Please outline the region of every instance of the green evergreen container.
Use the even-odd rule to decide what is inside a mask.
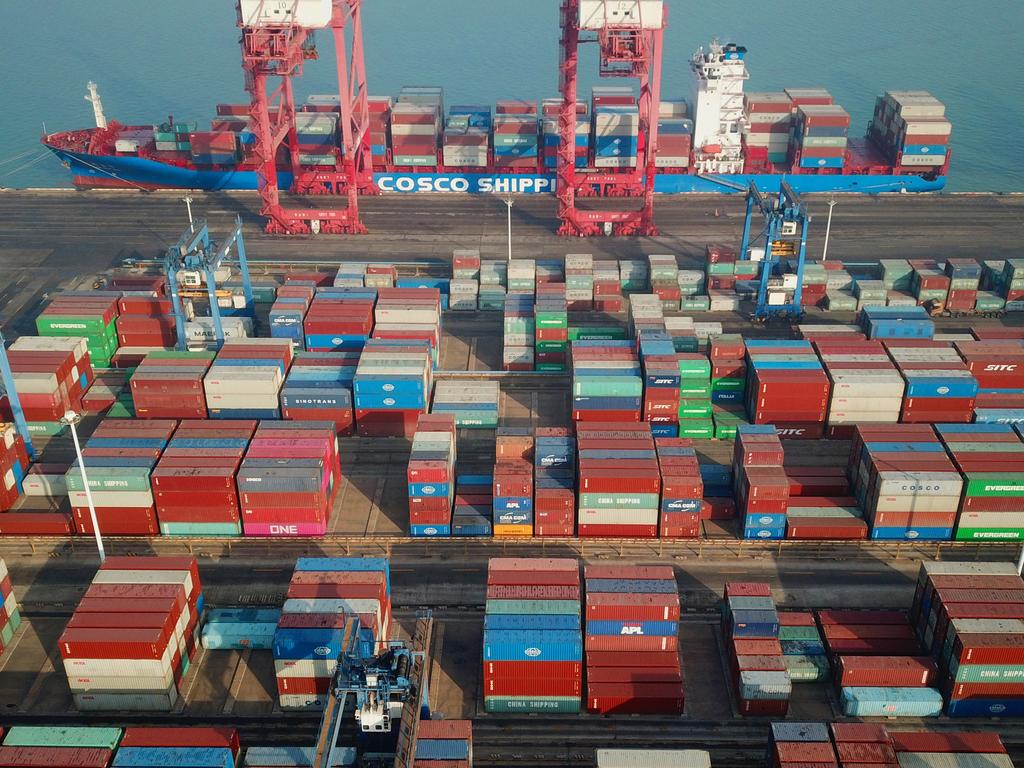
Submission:
[[[974,497],[1002,497],[1007,498],[1024,497],[1024,474],[1016,473],[967,473],[965,477],[964,495]]]
[[[734,263],[708,263],[706,267],[708,275],[722,276],[723,275],[734,275],[736,267]]]
[[[956,540],[993,540],[1016,541],[1021,540],[1024,536],[1024,530],[1017,528],[957,528],[954,538]]]
[[[683,399],[680,403],[677,413],[679,419],[712,419],[713,411],[711,400],[689,399]]]
[[[544,362],[546,363],[539,363],[535,364],[535,370],[539,372],[563,372],[567,371],[565,363]]]
[[[698,439],[713,439],[715,430],[712,420],[708,419],[702,420],[688,420],[680,422],[679,427],[679,437],[683,438]]]
[[[567,350],[569,344],[565,341],[539,340],[535,342],[535,349],[539,352],[563,352]]]
[[[626,331],[624,327],[608,326],[574,326],[568,328],[568,337],[569,341],[582,340],[622,340],[626,338]]]
[[[60,422],[28,422],[27,427],[30,434],[34,436],[49,437],[59,436],[65,434],[68,427]]]

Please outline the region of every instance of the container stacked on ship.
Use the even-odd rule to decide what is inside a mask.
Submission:
[[[787,523],[787,512],[790,494],[790,483],[783,466],[785,455],[775,427],[769,424],[761,425],[750,424],[738,426],[733,455],[733,469],[734,487],[737,511],[743,515],[743,537],[750,539],[782,539],[786,537]]]
[[[391,611],[390,563],[384,558],[330,558],[304,557],[297,560],[273,642],[277,687],[282,710],[320,710],[324,705],[341,657],[369,658],[382,651],[390,635]]]
[[[660,520],[661,474],[654,440],[647,424],[589,422],[577,422],[577,436],[579,452],[578,536],[586,537],[654,538],[658,536]]]
[[[574,559],[534,559],[494,558],[489,561],[483,644],[483,681],[485,710],[489,712],[540,712],[579,713],[581,704],[583,647],[581,628],[579,564]]]
[[[567,428],[537,428],[535,432],[534,445],[534,534],[538,536],[570,537],[574,534],[576,521],[576,497],[574,492],[576,472],[576,441]]]
[[[734,691],[740,715],[762,715],[785,716],[788,711],[792,685],[779,641],[779,619],[769,585],[761,583],[727,583],[722,608],[722,627],[726,642]]]
[[[10,645],[14,633],[21,624],[21,616],[6,563],[0,558],[0,600],[3,604],[0,608],[0,652]]]
[[[197,632],[203,608],[203,598],[196,559],[189,557],[107,557],[79,603],[58,644],[75,705],[79,710],[171,711],[178,701],[180,684],[190,665],[197,643]]]
[[[455,417],[450,414],[425,414],[420,417],[413,439],[407,472],[410,530],[411,536],[450,536],[455,495],[456,433]]]
[[[492,476],[493,532],[495,536],[532,536],[534,531],[534,438],[528,428],[500,427],[496,432],[496,461]]]
[[[471,768],[473,761],[472,720],[421,720],[417,727],[417,736],[414,766],[430,766],[455,765]]]

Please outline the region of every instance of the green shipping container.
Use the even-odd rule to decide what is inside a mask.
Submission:
[[[689,399],[685,400],[681,400],[677,413],[679,420],[688,419],[710,419],[712,416],[712,403],[708,400],[702,400]]]
[[[1017,497],[1024,496],[1024,475],[1016,473],[970,473],[965,476],[966,480],[965,487],[965,496],[980,497]]]
[[[955,682],[960,683],[993,683],[1024,682],[1024,665],[961,665],[956,669]]]
[[[147,467],[90,467],[87,462],[86,466],[90,489],[100,491],[121,491],[140,492],[151,491],[150,476],[151,470]],[[79,469],[73,466],[65,475],[65,480],[69,491],[84,491],[84,486]]]
[[[54,315],[40,315],[35,322],[40,336],[65,336],[78,335],[82,336],[101,335],[107,327],[113,327],[113,324],[104,324],[102,316],[92,316],[70,315],[66,316]]]
[[[8,730],[4,739],[4,746],[25,747],[52,747],[71,748],[116,749],[121,739],[122,733],[121,728],[73,726],[14,726]]]
[[[710,311],[710,296],[689,296],[682,298],[680,305],[680,311],[686,311],[696,312]]]
[[[687,420],[679,424],[679,437],[683,438],[700,439],[713,439],[714,435],[714,426],[711,420]]]
[[[710,263],[706,265],[707,274],[709,275],[726,276],[735,274],[735,264],[731,263]]]
[[[485,613],[490,614],[556,615],[580,615],[581,609],[579,600],[527,600],[505,599],[491,599],[486,602]]]
[[[178,536],[199,537],[236,536],[241,535],[241,523],[193,523],[173,522],[173,523],[160,523],[161,534],[168,536]]]
[[[535,342],[535,349],[539,352],[563,352],[567,350],[569,344],[565,341],[560,341],[540,340]]]
[[[711,392],[710,382],[700,383],[696,380],[689,379],[684,377],[681,382],[680,389],[680,398],[693,400],[702,399],[706,400],[710,398]]]
[[[570,341],[581,340],[622,340],[626,338],[626,332],[625,328],[613,326],[575,326],[568,328],[568,338]]]
[[[815,626],[780,626],[779,631],[779,640],[782,641],[788,640],[793,641],[813,641],[820,642],[821,638],[819,632]]]
[[[62,435],[67,431],[67,427],[60,422],[28,422],[27,425],[28,430],[32,435],[50,437]]]
[[[694,336],[675,336],[672,338],[674,350],[681,353],[695,353],[699,351],[699,340]]]
[[[0,642],[5,647],[10,644],[14,634],[15,628],[12,622],[8,622],[0,631]]]
[[[626,376],[582,376],[573,379],[573,396],[580,396],[638,397],[642,396],[642,382],[638,377]]]
[[[1001,310],[1006,306],[1006,302],[1004,298],[994,295],[979,295],[976,300],[975,307],[975,311],[986,312],[992,312]]]
[[[1024,538],[1024,530],[1017,528],[1007,528],[1003,529],[993,528],[970,528],[968,529],[958,528],[955,533],[954,540],[993,540],[1016,541]]]
[[[563,363],[555,363],[547,362],[545,363],[537,363],[535,366],[535,370],[539,372],[566,372],[566,365]]]
[[[785,663],[791,679],[794,683],[801,682],[817,682],[826,680],[829,674],[828,661],[823,657],[814,657],[800,655],[796,656],[784,656]]]
[[[713,378],[711,381],[711,388],[712,392],[717,391],[743,391],[745,388],[745,380],[736,378]]]
[[[580,713],[581,699],[574,697],[485,697],[484,701],[486,713],[515,713],[526,712],[572,714]]]

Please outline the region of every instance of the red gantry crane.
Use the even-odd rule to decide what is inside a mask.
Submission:
[[[358,194],[379,192],[373,183],[366,82],[361,23],[361,0],[237,0],[238,25],[241,29],[242,62],[250,104],[259,190],[262,201],[261,214],[267,218],[266,231],[275,234],[366,234],[366,229],[359,217]],[[334,35],[339,95],[340,161],[334,170],[303,169],[300,165],[296,131],[296,114],[292,80],[302,74],[305,60],[318,58],[312,32],[329,27]],[[347,195],[347,208],[287,208],[281,201],[278,172],[279,159],[291,168],[293,194]],[[268,86],[277,80],[276,86],[268,94]],[[350,30],[350,45],[346,40],[346,28]]]
[[[667,8],[661,0],[563,0],[561,8],[562,33],[561,37],[560,82],[562,105],[559,115],[560,142],[557,160],[557,192],[561,235],[592,236],[602,234],[654,236],[658,232],[653,220],[653,206],[664,31],[667,21]],[[597,42],[599,47],[599,73],[601,77],[640,78],[638,159],[636,168],[623,172],[577,172],[575,149],[579,43]],[[642,208],[633,211],[579,210],[576,204],[577,197],[601,196],[622,197],[642,195]]]

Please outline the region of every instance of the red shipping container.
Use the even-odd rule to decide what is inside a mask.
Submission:
[[[848,610],[827,609],[817,611],[818,621],[823,625],[909,625],[906,613],[902,611],[880,610]]]
[[[606,538],[656,538],[658,533],[658,525],[618,525],[596,524],[581,524],[578,526],[579,532],[579,537]]]
[[[580,696],[582,691],[582,680],[578,678],[560,679],[544,677],[494,676],[485,675],[483,681],[483,692],[485,696]]]
[[[783,742],[777,741],[773,743],[773,748],[780,763],[816,763],[827,764],[836,762],[835,752],[830,742]]]
[[[740,655],[782,656],[781,642],[774,638],[738,638],[734,637],[730,639],[733,655],[737,656]]]
[[[199,747],[230,748],[236,756],[240,749],[238,733],[236,729],[227,727],[130,727],[125,730],[118,747]]]
[[[142,659],[159,660],[168,646],[166,639],[161,639],[160,629],[117,629],[83,628],[81,629],[66,629],[60,638],[58,645],[62,658],[69,659],[78,658],[101,659]]]
[[[891,735],[895,738],[896,734],[890,734],[884,726],[867,723],[830,723],[830,729],[837,746],[838,753],[840,743],[875,743],[888,745]],[[932,734],[923,734],[929,736]]]
[[[740,714],[744,716],[768,716],[785,717],[788,712],[789,700],[746,700],[740,699],[738,702],[738,709]]]
[[[678,647],[678,637],[639,636],[586,636],[585,645],[588,655],[592,651],[618,651],[643,652],[676,651]]]
[[[296,677],[276,677],[278,695],[294,695],[298,694],[311,695],[322,695],[330,691],[333,678],[329,677],[320,678]]]
[[[938,671],[934,661],[926,657],[886,657],[880,656],[870,657],[840,656],[837,679],[838,685],[855,687],[864,686],[931,687],[936,679]]]
[[[681,685],[672,683],[632,684],[588,684],[587,709],[602,714],[625,713],[640,714],[665,714],[678,715],[682,714],[684,702],[683,691]]]
[[[1006,754],[1006,749],[997,733],[958,732],[954,733],[928,732],[896,732],[890,731],[888,735],[896,752],[936,752],[941,753],[958,752],[988,754]]]
[[[582,664],[578,662],[566,661],[485,661],[483,665],[483,673],[485,677],[534,679],[579,680],[582,675]]]
[[[112,750],[99,748],[33,747],[0,746],[0,766],[32,768],[105,768],[109,764],[113,754]]]

